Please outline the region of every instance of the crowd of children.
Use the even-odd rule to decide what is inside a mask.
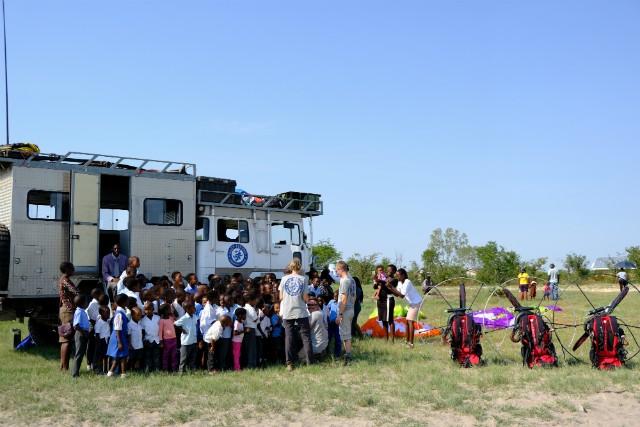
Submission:
[[[174,272],[170,278],[165,276],[148,279],[131,271],[118,287],[119,291],[112,302],[100,287],[92,290],[90,303],[83,294],[74,299],[76,309],[73,321],[75,347],[72,373],[77,377],[83,357],[87,356],[87,368],[98,374],[126,376],[131,371],[182,373],[202,369],[214,374],[220,371],[250,369],[284,362],[284,330],[280,310],[278,283],[273,273],[254,279],[244,279],[240,273],[229,276],[210,275],[207,284],[200,284],[195,274],[191,273],[183,278],[181,272]],[[341,342],[335,319],[337,311],[337,294],[331,287],[333,280],[328,273],[320,275],[312,271],[309,279],[310,312],[321,310],[323,321],[318,335],[334,339],[334,356],[340,356]],[[326,353],[328,342],[320,338],[318,355],[322,357]]]

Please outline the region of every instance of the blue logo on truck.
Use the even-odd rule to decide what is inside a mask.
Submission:
[[[227,254],[229,262],[235,267],[241,267],[247,262],[248,258],[248,253],[245,247],[239,244],[234,244],[230,246]]]

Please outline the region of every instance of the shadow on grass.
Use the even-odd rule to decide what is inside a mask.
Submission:
[[[60,359],[60,349],[58,345],[57,347],[51,346],[41,346],[35,345],[22,349],[13,351],[17,354],[27,354],[31,356],[41,357],[46,360],[56,360]]]

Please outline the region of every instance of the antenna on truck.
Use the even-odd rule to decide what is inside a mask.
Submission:
[[[9,109],[8,86],[7,59],[7,53],[6,30],[5,7],[5,2],[6,1],[2,0],[2,11],[3,25],[4,47],[4,63],[5,85],[5,100],[6,122],[6,144],[8,145],[10,144],[9,137]]]

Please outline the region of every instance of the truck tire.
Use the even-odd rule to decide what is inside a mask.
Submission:
[[[29,334],[36,344],[37,345],[42,347],[47,346],[53,346],[57,345],[58,339],[57,330],[58,320],[53,321],[55,316],[44,316],[40,317],[36,316],[31,316],[28,321],[28,330]]]
[[[0,223],[0,291],[4,291],[8,290],[8,286],[10,270],[10,232],[8,228],[4,225]]]

